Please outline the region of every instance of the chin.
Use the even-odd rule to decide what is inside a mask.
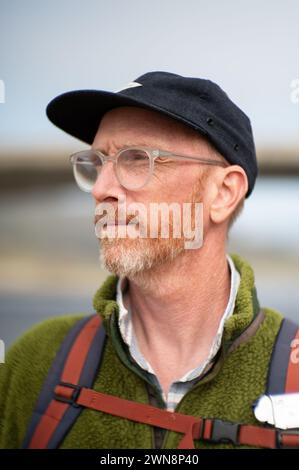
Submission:
[[[118,276],[132,278],[151,270],[174,259],[184,250],[183,245],[177,239],[173,240],[165,239],[147,239],[102,239],[100,243],[100,261],[103,267],[112,273]]]

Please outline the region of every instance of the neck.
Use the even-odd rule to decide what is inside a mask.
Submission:
[[[187,250],[170,263],[160,266],[129,281],[129,287],[124,298],[124,304],[131,307],[133,325],[141,352],[154,363],[155,359],[167,356],[180,363],[184,369],[184,363],[188,370],[192,368],[192,357],[195,366],[202,360],[206,358],[218,328],[219,323],[228,302],[230,290],[230,273],[226,257],[225,242],[222,246],[207,243],[198,250]]]

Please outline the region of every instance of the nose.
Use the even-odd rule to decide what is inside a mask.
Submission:
[[[100,174],[99,174],[95,183],[92,190],[92,194],[96,202],[101,202],[108,198],[113,198],[118,199],[120,194],[123,195],[125,194],[124,188],[119,183],[115,173],[114,164],[112,160],[104,162]]]

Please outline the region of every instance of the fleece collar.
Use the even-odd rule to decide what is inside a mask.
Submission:
[[[254,319],[258,313],[260,308],[256,292],[254,281],[254,274],[250,265],[242,258],[236,254],[230,254],[240,275],[240,283],[235,303],[234,313],[225,321],[223,336],[224,349],[227,350],[235,339],[247,328]],[[111,337],[111,331],[119,313],[119,309],[116,300],[116,293],[118,276],[110,274],[95,294],[93,301],[94,310],[101,315],[107,335]]]

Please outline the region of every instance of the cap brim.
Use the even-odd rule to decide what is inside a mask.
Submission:
[[[198,126],[191,123],[183,117],[172,112],[155,105],[149,104],[137,99],[122,95],[116,92],[110,92],[99,90],[77,90],[64,93],[53,99],[48,105],[46,109],[46,113],[51,122],[59,128],[71,135],[88,144],[92,144],[101,120],[105,113],[115,108],[123,106],[135,106],[156,111],[174,119],[198,131],[204,135],[208,135],[206,131]]]
[[[116,93],[98,90],[77,90],[62,94],[53,99],[48,105],[46,109],[46,113],[51,122],[59,128],[71,135],[79,139],[88,144],[92,144],[101,120],[105,113],[115,108],[123,106],[135,106],[153,110],[162,111],[157,107],[148,105],[140,101]],[[172,114],[163,112],[166,114]]]

